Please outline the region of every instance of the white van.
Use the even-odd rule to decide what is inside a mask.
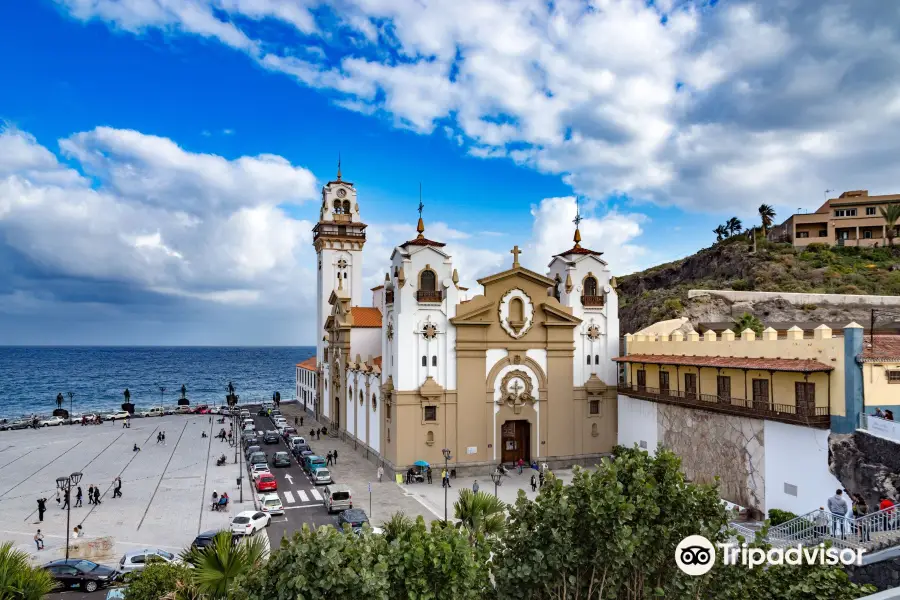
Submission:
[[[347,485],[339,484],[332,484],[325,487],[323,491],[323,504],[329,513],[342,511],[353,508],[351,488]]]
[[[163,407],[153,407],[146,411],[140,414],[145,417],[152,417],[161,416],[165,415]]]

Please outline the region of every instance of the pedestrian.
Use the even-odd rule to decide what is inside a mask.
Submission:
[[[310,436],[309,434],[310,439],[316,438],[315,437],[315,430],[313,429],[310,430]]]
[[[34,540],[36,544],[37,550],[39,551],[44,549],[44,536],[39,528],[34,536]]]
[[[328,451],[326,455],[326,466],[331,466],[332,464],[332,452]]]
[[[100,497],[99,487],[95,486],[94,491],[94,503],[95,505],[99,505],[101,504]]]
[[[882,496],[879,506],[879,511],[885,511],[882,521],[886,530],[890,530],[894,529],[894,504],[890,499],[885,496]]]
[[[520,459],[517,462],[518,474],[522,475],[523,470],[524,462],[522,458],[518,458]]]
[[[338,453],[337,450],[334,450],[333,453],[333,460],[334,464],[337,464]]]
[[[123,418],[123,427],[121,428],[127,428],[128,424],[128,421],[126,417],[124,420]]]
[[[473,483],[473,493],[477,494],[479,490],[479,485],[476,479]]]
[[[539,487],[543,487],[545,480],[545,476],[543,471],[539,471]]]
[[[377,470],[377,474],[378,482],[381,483],[384,472],[383,466],[379,465],[378,469]]]
[[[824,507],[820,507],[819,512],[815,519],[815,530],[818,537],[823,538],[827,535],[828,527],[828,518],[826,515]]]
[[[880,407],[876,407],[875,412],[873,416],[880,418],[884,418],[884,414]]]
[[[138,452],[140,451],[140,447],[135,443],[133,447],[133,452]]]
[[[298,416],[297,418],[295,415],[294,420],[295,428],[298,424]]]
[[[93,504],[93,492],[94,488],[93,484],[91,484],[88,489],[88,500],[89,504]]]
[[[61,501],[61,492],[58,488],[56,491],[56,501],[59,508]]]
[[[316,439],[319,440],[320,440],[321,436],[321,429],[317,429],[316,432]]]
[[[113,498],[122,497],[121,486],[122,488],[122,483],[121,478],[117,476],[114,481],[114,491]]]
[[[218,494],[216,490],[213,490],[212,495],[212,499],[214,505],[217,502],[218,498]]]
[[[427,484],[431,484],[433,483],[432,476],[432,470],[430,466],[426,469]]]
[[[536,492],[537,486],[537,478],[535,474],[532,474],[531,477],[530,481],[531,487],[533,492]]]
[[[867,542],[870,541],[870,535],[869,528],[867,523],[860,523],[860,521],[868,512],[868,508],[861,494],[854,496],[850,495],[853,499],[852,510],[855,524],[856,534],[859,540],[863,542]]]
[[[77,488],[76,495],[76,502],[74,506],[77,507],[81,507],[83,506],[82,502],[83,494],[82,489],[79,485]]]
[[[156,442],[158,444],[160,444],[162,441],[162,433],[161,431],[157,433]]]
[[[73,538],[78,538],[79,536],[79,531],[77,526],[73,528],[73,535],[72,533]]]
[[[165,447],[166,445],[166,434],[164,430],[162,433],[162,442]]]
[[[78,537],[84,537],[85,534],[83,528],[81,524],[77,525],[75,529],[76,529],[78,533]]]
[[[300,427],[303,427],[304,425],[304,418],[302,415],[300,418]]]
[[[884,411],[884,418],[889,421],[894,421],[894,416],[892,410],[888,410],[890,409]]]
[[[70,507],[70,490],[67,489],[64,494],[63,499],[63,503],[61,508],[65,509]]]
[[[832,516],[831,520],[832,524],[832,536],[836,537],[839,529],[842,540],[845,534],[844,527],[844,519],[848,509],[847,502],[843,497],[841,489],[837,489],[834,496],[828,499],[827,504],[828,509]]]
[[[45,498],[39,498],[37,501],[38,506],[39,522],[43,521],[44,514],[46,511],[46,503],[47,499]]]

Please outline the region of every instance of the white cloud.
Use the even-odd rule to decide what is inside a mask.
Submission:
[[[563,176],[579,193],[597,197],[624,192],[636,198],[701,210],[741,210],[757,205],[762,190],[770,203],[787,207],[816,204],[822,189],[868,187],[878,191],[897,191],[891,163],[874,153],[897,154],[900,136],[900,13],[881,1],[841,0],[825,3],[772,0],[721,2],[712,7],[704,0],[649,2],[642,0],[433,0],[425,3],[377,0],[55,0],[79,20],[99,19],[119,29],[139,33],[148,29],[213,38],[244,53],[264,67],[331,94],[337,104],[363,114],[385,114],[398,126],[426,133],[438,129],[477,157],[506,157],[532,168]],[[303,42],[287,46],[274,28],[253,26],[264,19],[301,32]]]

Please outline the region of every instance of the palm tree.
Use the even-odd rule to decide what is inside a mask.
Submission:
[[[713,231],[717,236],[717,242],[721,242],[725,237],[728,237],[728,231],[724,225],[718,225]]]
[[[191,548],[182,552],[181,556],[183,560],[194,568],[192,582],[198,593],[212,600],[226,598],[229,589],[237,577],[258,566],[267,557],[268,549],[261,536],[265,533],[244,539],[237,543],[232,543],[232,535],[230,531],[224,531],[216,535],[212,544],[204,549]]]
[[[31,565],[29,555],[25,552],[14,549],[12,542],[4,542],[0,547],[0,598],[20,600],[40,600],[52,591],[55,584],[48,571]]]
[[[882,207],[879,209],[882,216],[886,222],[886,231],[885,233],[888,240],[889,246],[893,247],[893,241],[897,233],[897,223],[900,218],[900,205],[892,204],[886,207]]]
[[[454,517],[459,520],[458,526],[467,529],[473,537],[479,534],[487,536],[498,535],[504,531],[506,525],[505,504],[493,495],[480,491],[476,493],[466,487],[460,491],[458,501],[454,503]]]
[[[757,336],[761,336],[765,325],[755,316],[749,313],[744,313],[740,318],[735,321],[732,331],[739,337],[745,329],[751,329]]]
[[[725,226],[729,233],[729,234],[733,235],[738,233],[743,229],[742,222],[736,217],[731,217],[727,222]]]
[[[768,233],[768,228],[772,226],[774,218],[776,214],[773,208],[767,204],[761,204],[758,210],[758,213],[761,219],[764,235]]]
[[[394,514],[386,521],[382,523],[381,527],[384,538],[389,542],[402,537],[414,527],[415,522],[401,511]]]

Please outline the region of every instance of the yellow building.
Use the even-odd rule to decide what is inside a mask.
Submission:
[[[867,336],[864,341],[864,350],[860,358],[860,362],[862,369],[864,405],[866,412],[871,413],[877,408],[891,410],[900,420],[900,336],[886,335],[876,335],[871,339]]]

